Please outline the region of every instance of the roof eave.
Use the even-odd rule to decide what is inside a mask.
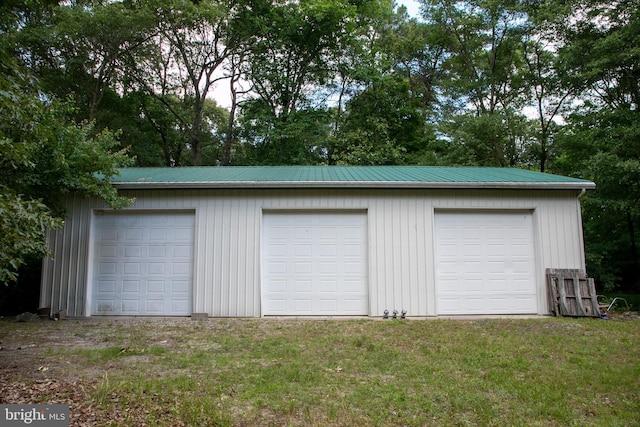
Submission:
[[[595,183],[591,182],[465,182],[410,182],[376,181],[237,181],[233,182],[223,181],[211,182],[197,181],[195,182],[116,182],[112,185],[119,189],[206,189],[274,189],[334,188],[400,189],[533,189],[556,190],[591,190],[596,188]]]

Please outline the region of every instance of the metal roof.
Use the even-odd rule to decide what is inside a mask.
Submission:
[[[257,166],[251,167],[237,166],[213,167],[140,168],[134,167],[120,169],[120,175],[111,178],[112,185],[122,189],[161,188],[465,188],[469,189],[492,188],[568,189],[593,189],[596,185],[591,181],[513,168],[472,167],[396,166]]]

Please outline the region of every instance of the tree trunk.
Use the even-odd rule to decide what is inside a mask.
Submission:
[[[233,140],[233,130],[237,105],[237,91],[235,87],[235,82],[234,75],[232,75],[230,81],[231,106],[230,107],[229,116],[225,138],[224,149],[222,163],[224,165],[229,165],[231,162],[231,151]]]
[[[632,286],[634,291],[638,291],[640,288],[640,284],[638,272],[640,269],[640,265],[638,257],[637,245],[635,237],[635,231],[631,207],[627,206],[626,212],[628,227],[629,234],[630,238],[631,252],[630,256],[632,261],[632,271],[631,276]]]
[[[190,138],[191,148],[193,155],[193,166],[202,166],[202,160],[201,135],[203,108],[204,98],[202,99],[197,99],[196,102],[193,121],[190,134]]]

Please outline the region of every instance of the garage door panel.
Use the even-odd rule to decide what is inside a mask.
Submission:
[[[324,243],[326,244],[318,244],[318,256],[322,258],[335,258],[338,254],[338,249],[336,244],[328,244]]]
[[[465,256],[475,256],[477,257],[482,255],[482,247],[483,246],[478,243],[476,244],[469,242],[468,243],[464,245],[460,248]]]
[[[92,314],[125,315],[191,315],[192,261],[195,222],[193,213],[179,212],[158,212],[156,213],[106,213],[95,218],[96,239],[94,245],[94,287],[92,293]]]
[[[178,228],[173,230],[174,231],[172,237],[171,235],[172,240],[180,242],[192,242],[193,238],[193,228]]]
[[[490,278],[493,273],[502,275],[510,269],[507,266],[507,262],[503,261],[505,260],[493,261],[489,260],[486,264],[487,268],[487,274],[488,272]],[[514,264],[512,263],[508,263],[512,265]]]
[[[151,314],[160,315],[165,313],[165,303],[164,299],[152,299],[148,298],[147,300],[146,298],[146,310],[148,314]]]
[[[121,313],[124,314],[134,315],[141,311],[140,308],[140,302],[137,298],[133,300],[123,299],[121,303]],[[113,307],[112,310],[116,311],[116,307]]]
[[[189,311],[190,309],[190,304],[191,306],[190,300],[184,299],[186,300],[172,300],[171,303],[171,311],[174,312],[182,312]]]
[[[306,279],[302,278],[297,278],[293,283],[293,287],[292,292],[299,294],[311,293],[313,289],[313,281],[310,277]]]
[[[100,293],[111,293],[115,292],[115,281],[112,281],[102,280],[97,283],[97,288]]]
[[[97,310],[107,312],[114,311],[116,306],[115,299],[98,299],[97,302]]]
[[[111,258],[115,258],[117,255],[117,247],[114,245],[104,245],[100,247],[100,252],[99,256],[103,259]]]
[[[98,268],[99,273],[104,276],[111,275],[115,275],[117,270],[117,266],[116,263],[112,262],[100,262]]]
[[[312,255],[312,250],[313,246],[310,244],[294,244],[293,247],[293,256],[296,257],[311,257]]]
[[[311,311],[312,309],[312,303],[310,298],[305,299],[305,298],[298,297],[293,299],[293,304],[292,311],[295,313],[307,313]]]
[[[125,229],[125,238],[124,236],[125,241],[133,241],[138,242],[142,240],[142,236],[143,234],[142,229],[138,228],[129,228]]]
[[[125,263],[123,264],[123,268],[122,270],[124,275],[139,275],[141,271],[141,267],[139,263]]]
[[[139,245],[126,245],[124,248],[124,257],[129,259],[134,258],[140,258],[142,254],[142,247]],[[116,255],[115,246],[114,247],[114,256]]]
[[[186,297],[189,297],[191,288],[191,283],[187,280],[173,280],[171,283],[171,292],[177,296],[181,294]]]
[[[330,241],[332,242],[336,240],[337,236],[337,231],[335,226],[331,226],[333,227],[319,227],[318,230],[318,236],[317,236],[320,241]],[[346,233],[346,229],[343,229],[345,232]]]
[[[345,295],[353,294],[360,295],[364,292],[366,292],[366,288],[364,286],[363,282],[359,280],[350,280],[346,279],[341,281],[342,287],[344,291]]]
[[[272,296],[269,300],[264,306],[263,309],[268,312],[287,312],[287,301],[284,297],[282,298],[276,298]]]
[[[319,269],[318,273],[321,275],[327,275],[336,276],[337,274],[338,268],[338,264],[339,263],[335,262],[320,261],[318,264]]]
[[[334,280],[325,280],[321,279],[317,282],[319,283],[318,290],[321,293],[335,294],[338,290],[338,287],[337,280],[333,279]]]
[[[453,274],[457,272],[458,270],[458,265],[457,261],[453,261],[443,260],[440,264],[440,273],[443,277],[444,276],[449,273]]]
[[[495,256],[503,258],[506,253],[506,245],[501,242],[497,243],[492,243],[490,242],[487,246],[487,255],[491,257],[491,256]]]
[[[366,302],[365,304],[360,298],[356,298],[352,299],[344,299],[344,311],[348,314],[357,315],[362,314],[363,310],[367,310]]]
[[[535,304],[535,295],[528,295],[530,296],[517,297],[517,296],[513,298],[513,303],[515,307],[522,311],[529,309],[529,306],[530,308],[532,304]]]
[[[338,310],[338,306],[337,303],[338,302],[333,299],[320,299],[319,301],[319,305],[320,311],[325,312],[334,312]]]
[[[471,279],[475,278],[473,277],[482,278],[483,274],[483,264],[479,261],[470,261],[466,263],[457,263],[457,267],[454,273],[456,274],[461,272],[465,274],[467,278]]]
[[[295,227],[294,230],[293,235],[294,239],[304,241],[309,241],[309,240],[311,236],[311,229],[307,227]]]
[[[312,266],[311,262],[299,262],[295,261],[291,264],[293,264],[293,268],[294,269],[288,270],[293,272],[293,274],[298,275],[307,275],[312,273]]]
[[[147,291],[153,293],[164,292],[165,286],[165,282],[162,280],[148,280],[147,283]]]
[[[267,252],[273,257],[277,258],[282,257],[286,257],[287,255],[287,246],[284,244],[278,244],[270,243],[267,247]]]
[[[366,215],[362,213],[318,213],[306,212],[302,213],[266,213],[263,218],[263,252],[262,310],[264,315],[359,315],[368,314],[368,300],[366,282]]]
[[[486,212],[444,212],[436,214],[436,309],[438,314],[512,314],[537,312],[537,295],[535,283],[535,265],[532,215],[528,213]]]
[[[136,280],[125,280],[124,279],[123,284],[122,292],[126,294],[132,294],[130,293],[138,294],[140,291],[140,281]]]
[[[495,298],[489,298],[489,306],[490,310],[496,313],[502,312],[503,313],[508,313],[509,309],[508,299],[505,297],[497,297]]]
[[[342,246],[343,256],[348,257],[353,257],[359,260],[362,254],[366,249],[361,243],[347,243]]]
[[[461,311],[460,307],[461,299],[457,297],[450,298],[445,296],[441,296],[438,302],[439,304],[439,309],[444,313],[453,313]]]

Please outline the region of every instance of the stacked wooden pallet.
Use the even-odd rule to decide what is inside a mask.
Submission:
[[[547,283],[552,313],[556,316],[585,317],[601,317],[601,313],[597,299],[594,282],[593,278],[588,278],[583,270],[575,269],[547,269],[546,272]]]

